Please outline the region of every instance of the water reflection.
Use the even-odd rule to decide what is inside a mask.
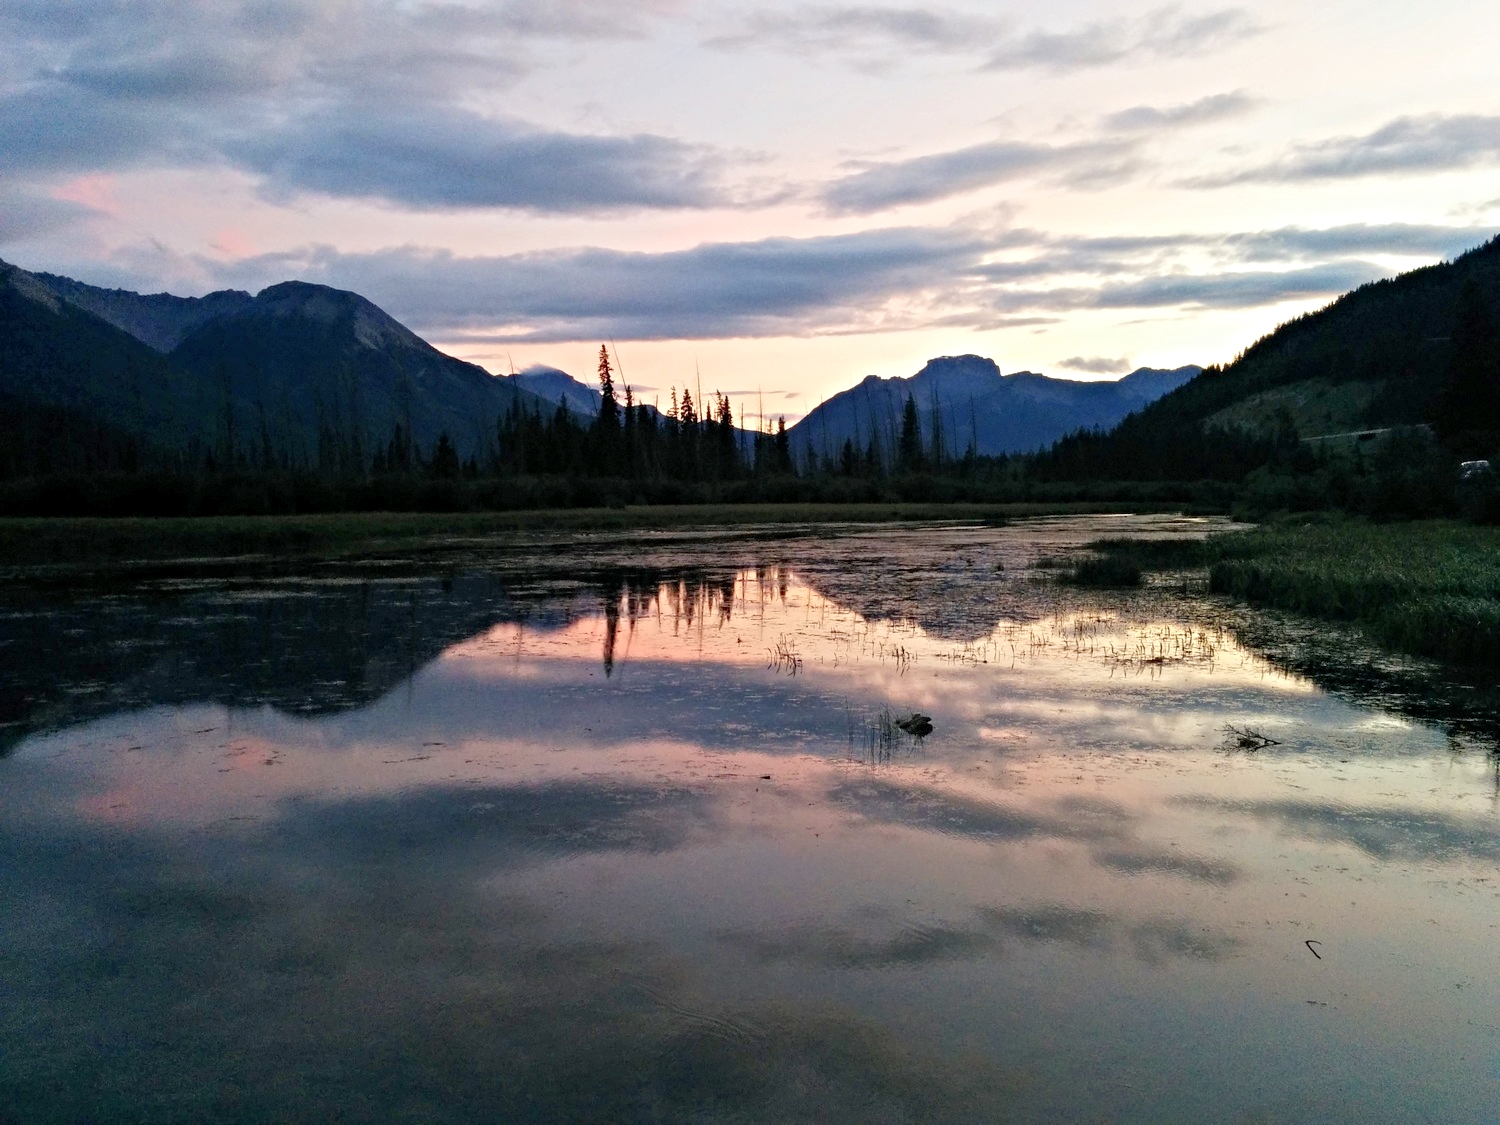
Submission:
[[[766,962],[793,961],[821,968],[878,969],[960,959],[1003,958],[1012,943],[1053,944],[1097,955],[1123,951],[1152,966],[1172,957],[1217,960],[1232,955],[1242,943],[1235,937],[1168,918],[1124,919],[1093,910],[1043,903],[1028,906],[981,908],[966,923],[912,922],[883,937],[836,926],[787,927],[767,932],[728,931],[720,939]],[[867,930],[871,919],[861,919]]]
[[[560,568],[557,540],[518,544],[501,556],[446,559],[434,573],[351,567],[265,578],[157,579],[84,597],[13,588],[4,663],[11,752],[0,766],[0,1104],[19,1119],[826,1121],[1122,1119],[1485,1120],[1500,1047],[1493,934],[1500,847],[1488,758],[1453,751],[1445,731],[1326,692],[1239,641],[1237,618],[1155,594],[1082,596],[1038,580],[1028,564],[1102,533],[1096,521],[1018,528],[855,529],[818,540],[659,535],[616,545],[582,541]],[[931,714],[935,732],[873,752],[863,734],[877,715]],[[1226,724],[1266,731],[1278,743],[1250,755],[1225,749]],[[1141,519],[1147,533],[1181,533],[1170,521]],[[48,656],[39,637],[76,642]]]

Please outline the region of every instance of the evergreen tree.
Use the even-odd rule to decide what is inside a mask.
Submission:
[[[941,405],[934,387],[930,404],[931,426],[930,459],[935,469],[941,471],[946,459],[946,450],[941,415]]]
[[[860,468],[859,455],[855,448],[852,438],[846,437],[841,452],[839,466],[840,473],[845,476],[853,476],[857,474]]]
[[[1463,287],[1458,298],[1452,341],[1449,382],[1438,404],[1435,420],[1437,432],[1448,442],[1462,435],[1471,435],[1479,444],[1469,452],[1493,452],[1486,446],[1500,429],[1500,339],[1483,293],[1471,279]]]
[[[920,420],[914,398],[909,394],[904,408],[901,435],[898,450],[898,467],[904,472],[913,472],[921,469],[923,459]]]
[[[598,375],[601,392],[601,400],[598,421],[602,431],[611,432],[619,428],[619,407],[614,388],[613,373],[607,347],[601,344],[598,366]]]
[[[625,476],[634,477],[639,473],[639,462],[638,420],[631,388],[626,383],[623,419],[624,448],[621,466]]]
[[[437,441],[428,467],[431,475],[441,479],[454,479],[460,476],[461,470],[460,460],[456,450],[447,433],[441,432]]]

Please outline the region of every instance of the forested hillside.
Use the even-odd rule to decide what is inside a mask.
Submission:
[[[1045,479],[1239,479],[1286,449],[1347,432],[1427,426],[1457,454],[1482,456],[1494,451],[1500,436],[1494,405],[1500,403],[1500,343],[1492,327],[1500,321],[1500,239],[1494,239],[1454,260],[1360,287],[1321,310],[1296,319],[1252,345],[1229,366],[1208,368],[1200,377],[1156,401],[1107,434],[1077,434],[1058,443],[1038,460],[1037,471]],[[1479,386],[1460,404],[1449,393],[1460,371]]]

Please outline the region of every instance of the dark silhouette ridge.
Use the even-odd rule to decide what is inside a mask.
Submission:
[[[905,418],[908,399],[915,407],[931,460],[936,462],[961,460],[970,449],[980,458],[1034,451],[1077,429],[1110,428],[1125,416],[1196,376],[1202,369],[1190,366],[1168,371],[1142,368],[1116,381],[1082,381],[1053,378],[1025,371],[1003,376],[993,360],[972,355],[933,358],[913,377],[884,379],[875,375],[819,404],[789,431],[794,455],[802,465],[814,457],[826,461],[836,458],[846,443],[861,452],[873,443],[888,462],[908,457],[900,451],[909,425]]]

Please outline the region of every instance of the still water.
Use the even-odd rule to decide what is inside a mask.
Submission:
[[[1195,592],[1202,578],[1168,576],[1141,593],[1086,593],[1057,585],[1045,563],[1102,534],[1202,535],[1211,523],[1161,517],[1086,517],[1011,524],[522,537],[502,547],[449,543],[421,562],[168,567],[95,583],[32,577],[0,594],[0,1121],[982,1122],[987,1121],[1500,1121],[1500,828],[1494,759],[1473,730],[1324,689],[1244,642],[1248,617]],[[892,724],[918,711],[934,731],[919,740]]]

